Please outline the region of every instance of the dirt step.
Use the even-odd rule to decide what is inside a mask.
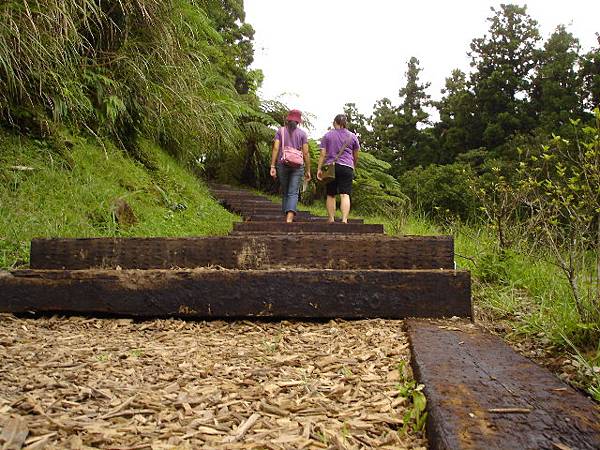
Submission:
[[[383,224],[361,224],[351,223],[347,224],[337,223],[330,224],[326,223],[302,222],[289,223],[273,222],[247,222],[239,223],[234,223],[233,231],[241,233],[261,233],[265,234],[276,233],[313,233],[318,232],[348,234],[364,233],[373,234],[384,234]]]
[[[369,271],[279,270],[268,271],[195,269],[191,270],[141,270],[19,271],[0,273],[0,312],[15,313],[28,312],[94,314],[99,313],[143,317],[162,317],[171,316],[195,318],[244,317],[300,318],[326,319],[333,318],[353,319],[366,318],[382,318],[471,316],[470,277],[468,272],[437,270],[373,270]]]
[[[152,269],[187,268],[217,266],[232,269],[264,269],[278,267],[292,267],[342,269],[424,269],[453,269],[453,239],[449,236],[436,236],[428,237],[414,236],[398,237],[349,235],[321,236],[276,235],[267,237],[230,236],[197,238],[135,238],[35,239],[31,242],[30,263],[31,269],[68,269],[72,270],[94,268]]]
[[[407,325],[412,348],[413,369],[419,382],[424,384],[428,405],[427,433],[431,449],[600,449],[600,410],[593,402],[561,381],[548,371],[515,352],[499,338],[483,331],[474,325],[461,322],[410,320]]]

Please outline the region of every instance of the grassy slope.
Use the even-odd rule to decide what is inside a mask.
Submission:
[[[68,138],[71,148],[60,153],[50,148],[47,143],[7,134],[0,134],[0,268],[20,267],[28,263],[29,241],[35,237],[151,236],[226,235],[236,217],[225,210],[211,197],[205,185],[159,148],[149,142],[139,143],[146,161],[150,161],[155,170],[150,170],[110,144],[76,137]],[[132,227],[119,227],[113,213],[113,202],[119,198],[124,199],[132,208],[138,220]],[[13,166],[33,167],[32,171],[15,170]]]

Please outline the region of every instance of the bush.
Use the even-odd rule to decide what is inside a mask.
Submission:
[[[469,180],[474,175],[470,166],[457,163],[449,165],[431,165],[425,168],[419,167],[404,173],[399,180],[401,189],[410,199],[415,206],[425,214],[435,218],[454,216],[464,220],[474,218],[479,204],[476,196],[469,187]]]

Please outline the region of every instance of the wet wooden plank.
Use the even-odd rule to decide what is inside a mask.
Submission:
[[[142,270],[20,271],[0,273],[0,311],[13,313],[36,312],[65,312],[92,314],[110,314],[141,317],[171,316],[197,318],[242,317],[303,318],[325,319],[330,318],[356,319],[361,318],[384,318],[397,319],[409,316],[426,317],[471,316],[470,279],[468,272],[435,270],[431,271],[391,271],[387,270],[353,271],[293,270],[255,271],[197,270]]]
[[[571,388],[548,371],[515,352],[499,338],[482,331],[474,325],[460,322],[409,320],[407,326],[412,349],[413,369],[419,382],[425,385],[429,413],[427,429],[430,449],[600,449],[600,411],[597,405],[580,393]]]
[[[192,238],[136,238],[34,239],[31,244],[30,265],[32,269],[48,269],[127,268],[150,269],[187,268],[217,266],[232,269],[266,269],[276,267],[292,267],[342,269],[452,269],[454,258],[452,236],[414,236],[388,237],[379,235],[364,237],[360,235],[319,236],[276,235],[265,237],[231,236]]]

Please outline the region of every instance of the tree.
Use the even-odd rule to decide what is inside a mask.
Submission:
[[[596,33],[598,40],[598,47],[590,51],[581,58],[580,65],[579,77],[583,86],[582,97],[582,101],[586,111],[591,111],[600,105],[600,34]]]
[[[528,115],[528,103],[532,76],[537,63],[536,47],[540,37],[537,22],[528,15],[526,7],[502,4],[499,10],[492,8],[493,16],[487,19],[490,23],[489,34],[473,40],[470,46],[471,65],[476,69],[471,76],[470,85],[474,95],[476,108],[473,120],[477,121],[476,128],[482,130],[480,141],[474,147],[486,147],[490,149],[496,149],[503,144],[515,133],[530,131],[535,125],[535,121]]]
[[[370,121],[372,132],[366,144],[372,153],[378,158],[389,163],[393,166],[399,163],[401,156],[401,150],[398,133],[397,120],[397,109],[393,105],[389,98],[384,98],[379,100],[375,103]]]
[[[223,68],[223,73],[229,76],[239,94],[246,94],[253,89],[253,77],[249,68],[254,59],[253,39],[254,35],[254,30],[252,26],[245,22],[245,14],[243,0],[201,0],[200,3],[213,23],[223,42],[220,61],[214,61],[221,64]]]
[[[355,103],[345,103],[343,110],[347,118],[347,129],[357,135],[361,143],[361,146],[368,148],[368,146],[364,142],[369,140],[368,119],[362,114],[358,110]]]
[[[431,83],[420,84],[420,75],[422,70],[419,66],[419,60],[412,56],[407,64],[406,79],[406,85],[399,92],[401,103],[398,109],[398,119],[396,123],[402,154],[401,171],[410,169],[419,165],[425,165],[436,162],[431,153],[431,140],[428,135],[421,130],[422,127],[430,124],[429,115],[424,108],[431,105],[430,96],[425,92]]]
[[[547,132],[561,133],[560,128],[569,124],[569,119],[581,118],[583,114],[583,107],[580,98],[582,84],[577,72],[576,67],[579,57],[579,42],[571,33],[567,32],[564,26],[560,25],[549,38],[540,52],[538,57],[539,63],[532,84],[531,97],[531,105],[532,111],[538,118],[539,126]]]
[[[439,112],[440,120],[435,126],[435,131],[440,147],[439,162],[445,164],[453,162],[458,154],[466,152],[474,146],[476,141],[473,137],[477,131],[473,129],[474,113],[473,94],[469,91],[465,73],[455,68],[445,82],[445,87],[442,91],[443,96],[440,101],[434,103]]]

